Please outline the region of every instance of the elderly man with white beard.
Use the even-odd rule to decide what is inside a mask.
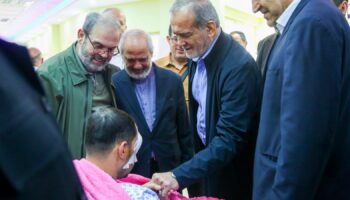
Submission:
[[[124,70],[112,76],[112,78],[115,88],[116,101],[119,108],[130,114],[134,119],[138,127],[143,139],[142,145],[137,155],[138,162],[136,163],[132,173],[139,174],[150,178],[153,173],[160,171],[162,172],[170,170],[192,157],[193,153],[193,146],[188,124],[188,119],[184,95],[181,78],[173,72],[159,67],[151,61],[153,51],[153,47],[151,37],[142,30],[130,30],[123,33],[119,46],[125,65]]]
[[[93,13],[89,13],[86,18],[82,28],[77,31],[77,41],[72,44],[69,48],[47,60],[38,70],[38,74],[43,85],[50,105],[53,113],[57,120],[74,158],[78,159],[84,156],[85,124],[91,113],[98,107],[116,107],[113,91],[111,85],[111,77],[116,69],[108,64],[112,57],[119,53],[118,44],[122,30],[120,26],[113,16],[104,14]]]

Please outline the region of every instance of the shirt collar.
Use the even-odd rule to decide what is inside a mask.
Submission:
[[[187,62],[183,65],[181,69],[180,69],[177,67],[176,66],[174,63],[172,56],[172,55],[171,51],[168,56],[169,56],[169,61],[166,66],[168,67],[172,67],[171,66],[175,68],[176,68],[176,69],[181,71],[184,67],[186,67],[188,63]]]
[[[221,33],[221,29],[219,29],[219,32],[216,37],[212,43],[202,56],[197,57],[192,59],[192,60],[196,62],[201,59],[205,59],[208,54],[210,53],[219,37]]]
[[[288,22],[291,16],[296,8],[299,4],[301,0],[293,0],[289,6],[287,8],[277,20],[276,23],[276,27],[280,33],[281,34],[283,33],[284,29]]]

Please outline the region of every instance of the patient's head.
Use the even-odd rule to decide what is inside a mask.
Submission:
[[[140,146],[142,141],[141,137],[138,133],[135,123],[131,117],[126,112],[111,108],[98,108],[91,116],[88,121],[85,141],[86,155],[86,159],[93,163],[110,175],[115,178],[120,178],[126,176],[131,170],[133,165],[136,160],[136,154]]]

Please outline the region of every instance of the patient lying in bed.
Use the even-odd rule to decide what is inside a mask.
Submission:
[[[85,141],[86,155],[86,159],[76,160],[73,161],[86,195],[89,200],[113,200],[117,199],[126,200],[142,199],[147,200],[158,200],[159,198],[156,191],[161,190],[160,186],[152,182],[147,178],[137,175],[128,175],[137,159],[136,154],[142,143],[142,137],[138,132],[135,124],[128,114],[120,110],[109,108],[98,108],[91,116],[88,121]],[[172,192],[166,199],[175,200],[185,200],[189,199],[176,192]],[[201,200],[208,199],[216,199],[200,197],[195,199]]]

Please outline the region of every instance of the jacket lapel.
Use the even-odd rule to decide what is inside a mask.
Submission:
[[[274,34],[273,36],[272,34],[271,41],[266,41],[268,46],[265,48],[267,49],[262,49],[265,51],[266,50],[266,56],[264,56],[264,60],[262,62],[262,70],[261,68],[262,72],[264,78],[266,75],[267,67],[266,69],[267,65],[267,62],[269,58],[272,48],[273,47],[276,40],[279,34]]]
[[[63,52],[62,53],[67,56],[65,56],[65,61],[67,65],[68,66],[79,66],[77,67],[71,68],[73,67],[69,67],[67,69],[69,72],[69,77],[70,75],[74,86],[78,85],[86,81],[88,81],[87,74],[88,74],[84,67],[82,61],[81,63],[80,59],[76,59],[77,54],[76,53],[76,43],[78,42],[76,42],[72,44],[70,48],[69,48]]]
[[[135,118],[142,124],[137,124],[140,126],[144,126],[144,130],[146,130],[150,131],[141,109],[140,105],[136,96],[134,85],[131,80],[131,79],[127,74],[124,70],[124,72],[120,72],[120,73],[124,73],[121,79],[121,82],[119,87],[118,88],[122,91],[121,94],[127,94],[120,98],[126,99],[124,101],[126,106],[131,110],[132,110],[132,113],[135,113]]]
[[[155,71],[156,83],[156,115],[155,120],[153,124],[153,128],[155,129],[160,120],[161,112],[166,102],[165,103],[166,96],[167,98],[166,91],[168,91],[166,86],[163,85],[167,83],[167,81],[166,79],[155,64],[153,64],[153,67]]]
[[[285,28],[284,29],[283,34],[281,34],[281,38],[282,37],[287,33],[290,26],[293,22],[296,17],[305,6],[310,0],[301,0],[300,2],[294,11],[292,15],[288,21],[288,23],[287,23]]]

